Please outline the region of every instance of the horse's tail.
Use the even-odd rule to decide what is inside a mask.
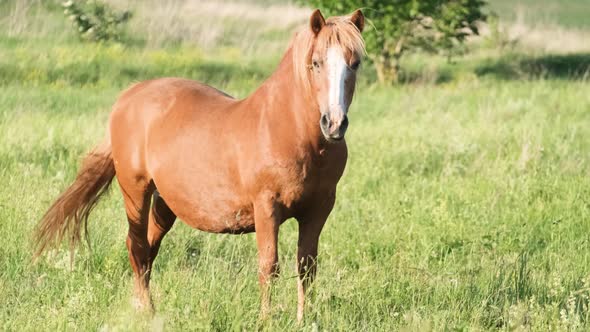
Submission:
[[[87,222],[90,213],[100,198],[107,190],[115,175],[115,169],[111,151],[110,139],[98,146],[87,155],[84,160],[74,182],[62,193],[45,214],[38,225],[34,236],[36,249],[34,256],[36,259],[47,248],[59,244],[67,235],[71,251],[80,243],[83,229],[87,242],[88,238]]]

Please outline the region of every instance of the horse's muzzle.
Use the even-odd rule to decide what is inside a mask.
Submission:
[[[320,122],[320,126],[323,136],[329,141],[338,141],[343,139],[349,123],[346,114],[338,121],[332,121],[328,113],[321,114]]]

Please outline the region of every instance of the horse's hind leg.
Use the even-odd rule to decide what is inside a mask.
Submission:
[[[149,223],[147,236],[150,249],[150,253],[148,267],[148,275],[152,270],[153,263],[158,253],[161,242],[163,238],[172,227],[175,221],[176,216],[160,196],[157,190],[153,194],[153,201],[149,216]],[[148,281],[149,283],[149,276]]]
[[[151,197],[154,190],[153,185],[150,181],[133,177],[133,180],[122,179],[122,175],[117,177],[123,194],[126,212],[129,226],[128,235],[126,240],[130,261],[134,274],[135,287],[134,304],[138,309],[143,308],[151,308],[151,300],[149,294],[149,263],[151,251],[148,239],[148,219]]]

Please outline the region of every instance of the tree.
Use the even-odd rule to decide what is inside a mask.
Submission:
[[[487,4],[485,0],[310,0],[306,1],[300,0],[302,4],[311,5],[321,9],[328,16],[339,15],[361,8],[375,29],[366,29],[364,33],[368,55],[374,64],[380,82],[397,82],[399,78],[400,60],[404,53],[418,49],[429,52],[438,53],[445,53],[449,58],[457,45],[465,41],[466,37],[479,34],[477,24],[486,20],[486,16],[482,11],[482,7]]]
[[[122,33],[122,25],[128,22],[133,14],[129,11],[118,12],[102,1],[96,0],[85,0],[75,1],[69,0],[61,4],[64,8],[64,13],[73,23],[74,27],[81,38],[89,41],[102,42],[112,40],[120,40]]]

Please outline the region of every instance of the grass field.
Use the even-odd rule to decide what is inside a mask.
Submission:
[[[501,15],[507,20],[512,21],[519,18],[525,20],[527,23],[539,26],[547,24],[569,28],[587,29],[590,25],[587,15],[588,13],[588,2],[583,0],[561,0],[557,1],[551,0],[514,0],[514,1],[500,0],[492,1],[488,1],[492,10]]]
[[[374,74],[366,66],[351,112],[347,140],[351,156],[339,188],[337,204],[321,237],[319,275],[313,287],[312,306],[303,326],[297,327],[294,261],[297,238],[296,223],[290,220],[281,227],[280,250],[282,274],[274,286],[272,319],[262,323],[258,318],[258,295],[255,236],[215,235],[194,231],[179,221],[164,241],[153,275],[152,289],[157,310],[155,316],[134,313],[130,305],[132,278],[125,245],[126,225],[121,197],[116,185],[94,212],[90,225],[92,251],[81,247],[72,270],[67,248],[55,251],[33,266],[31,235],[34,226],[58,194],[73,180],[82,156],[103,137],[110,107],[123,87],[135,81],[160,76],[183,76],[205,81],[241,98],[250,94],[274,69],[289,36],[290,23],[272,31],[252,18],[247,32],[258,39],[205,48],[180,40],[170,44],[155,37],[136,45],[95,45],[77,42],[54,7],[32,5],[25,13],[15,12],[15,2],[0,2],[0,8],[10,14],[0,19],[0,273],[0,331],[73,330],[127,331],[132,330],[194,330],[413,331],[546,330],[581,331],[590,329],[590,85],[587,79],[590,66],[590,55],[583,53],[552,53],[527,48],[495,49],[483,42],[472,45],[474,52],[449,64],[436,57],[415,56],[407,59],[408,82],[391,88],[372,84]],[[590,8],[569,0],[575,11],[561,6],[557,28],[588,32],[590,27],[576,16]],[[558,3],[545,0],[538,11],[531,1],[521,2],[540,16]],[[508,1],[497,2],[495,8],[508,8]],[[19,21],[18,16],[40,19]],[[279,0],[266,2],[281,7]],[[132,29],[142,29],[139,21]],[[293,23],[299,19],[294,10]]]

